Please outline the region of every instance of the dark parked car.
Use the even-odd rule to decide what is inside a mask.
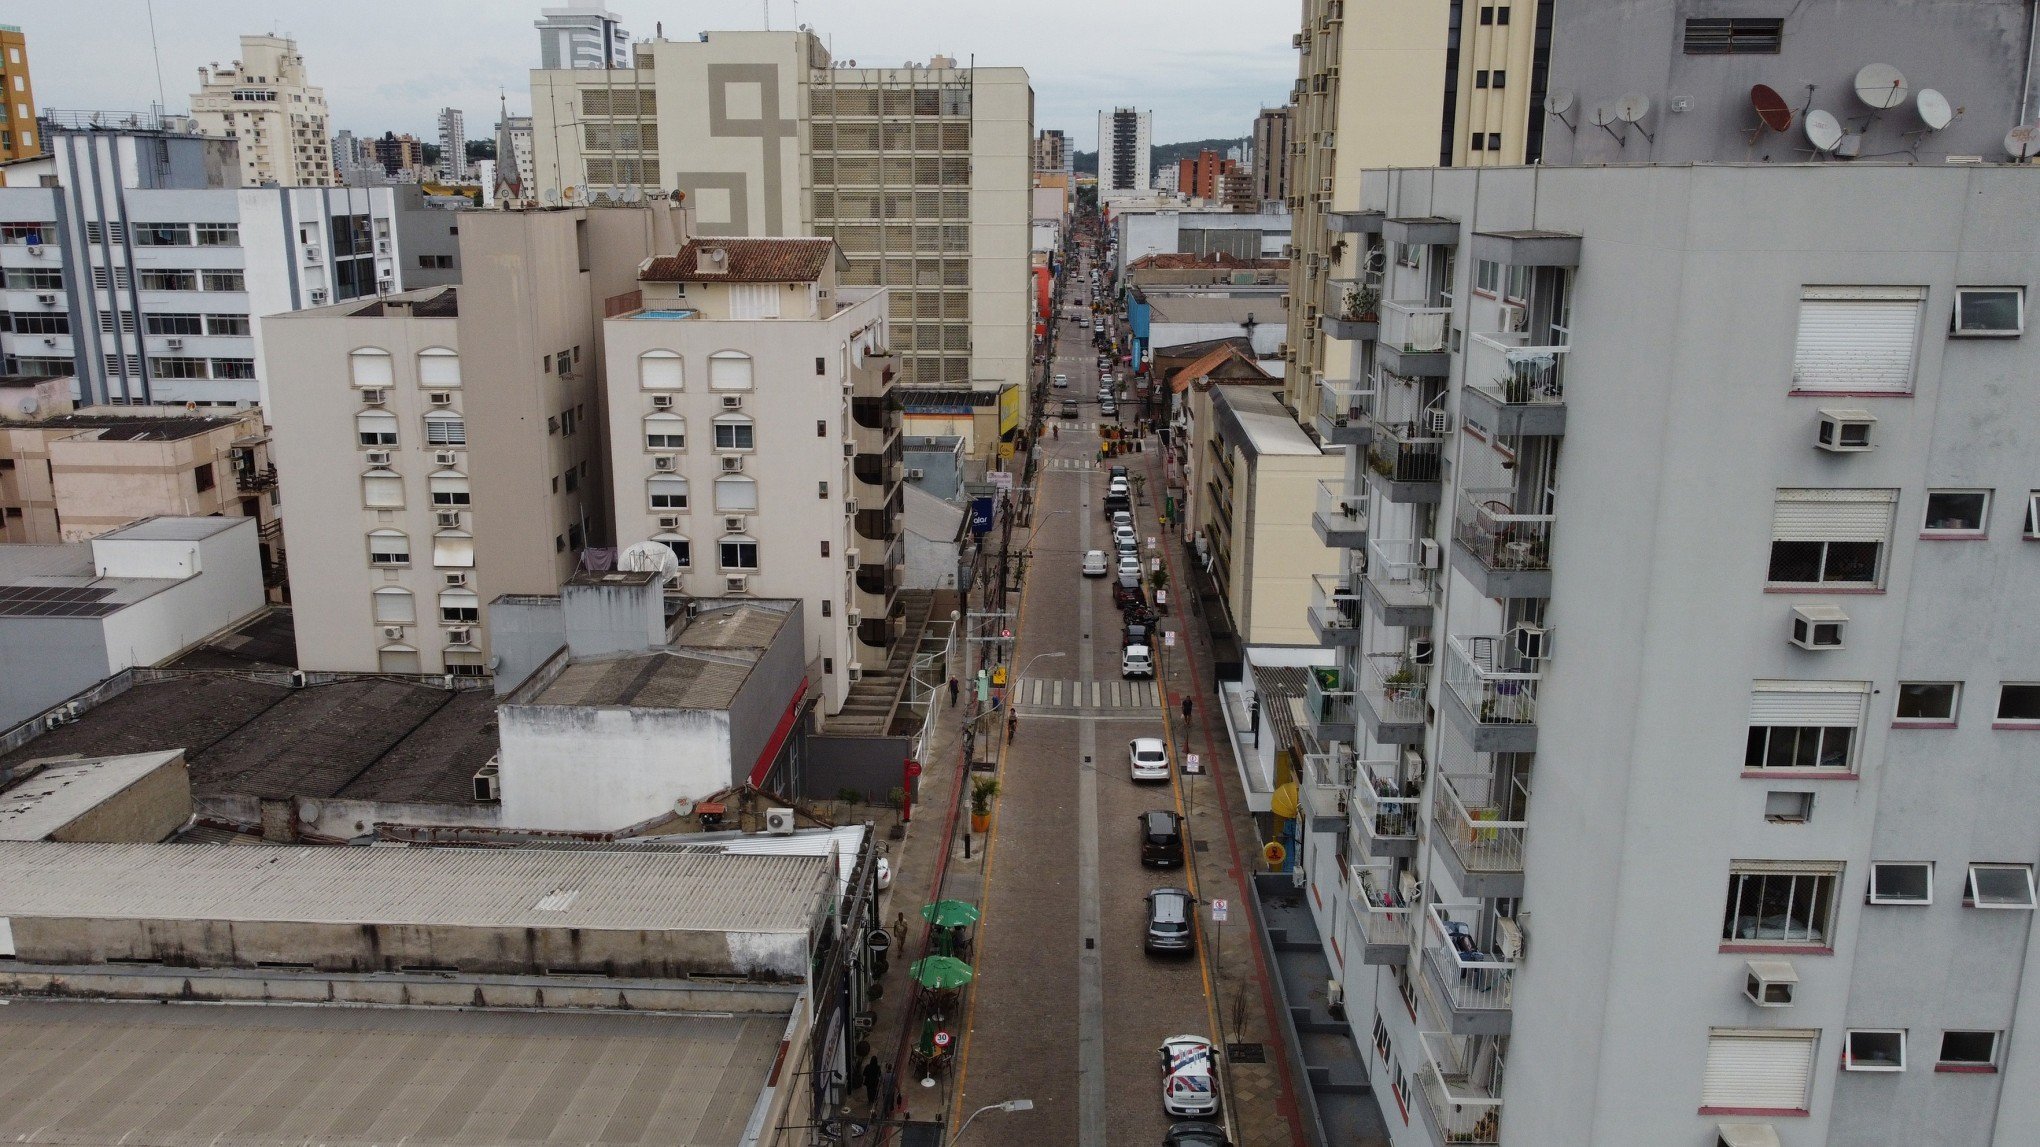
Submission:
[[[1142,864],[1159,867],[1179,866],[1184,863],[1182,835],[1182,817],[1173,811],[1153,810],[1138,815],[1141,849],[1140,855]]]
[[[1162,1147],[1233,1147],[1226,1137],[1222,1127],[1208,1122],[1180,1122],[1172,1125],[1167,1129]]]
[[[1153,626],[1149,611],[1142,609],[1128,609],[1126,613],[1126,622],[1123,629],[1122,645],[1143,645],[1152,646]]]

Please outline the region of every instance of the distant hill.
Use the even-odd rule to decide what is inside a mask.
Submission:
[[[1167,164],[1173,164],[1183,159],[1194,158],[1201,150],[1209,149],[1224,155],[1227,149],[1240,145],[1241,138],[1207,139],[1151,146],[1151,169],[1158,172]],[[1072,158],[1075,172],[1096,175],[1098,155],[1095,151],[1077,151]]]

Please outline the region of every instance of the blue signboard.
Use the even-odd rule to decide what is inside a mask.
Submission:
[[[992,528],[994,500],[989,497],[973,498],[970,507],[970,529],[973,534],[981,537]]]

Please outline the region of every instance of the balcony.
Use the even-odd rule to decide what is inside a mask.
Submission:
[[[1443,1032],[1420,1032],[1419,1038],[1424,1058],[1418,1080],[1424,1101],[1418,1105],[1437,1145],[1469,1145],[1491,1147],[1500,1143],[1502,1060],[1497,1050],[1480,1070],[1469,1070],[1467,1041]]]
[[[1367,566],[1362,585],[1367,603],[1385,625],[1404,627],[1428,627],[1432,621],[1435,573],[1430,564],[1437,543],[1422,539],[1400,540],[1383,540],[1370,537],[1366,548]]]
[[[853,460],[853,474],[859,482],[889,489],[899,481],[901,453],[899,449],[899,439],[895,438],[892,445],[884,452],[858,453]]]
[[[1541,677],[1541,661],[1524,656],[1515,646],[1524,642],[1525,629],[1508,634],[1448,638],[1445,678],[1453,702],[1445,707],[1477,752],[1531,752],[1536,748],[1536,700]]]
[[[1301,775],[1300,803],[1306,831],[1337,835],[1347,831],[1348,798],[1349,784],[1337,759],[1328,753],[1306,754]]]
[[[1467,418],[1503,436],[1559,436],[1565,432],[1564,363],[1569,347],[1562,345],[1528,345],[1528,335],[1521,332],[1481,332],[1468,338],[1466,380],[1463,411]]]
[[[1523,893],[1523,845],[1526,822],[1519,816],[1527,808],[1528,791],[1520,777],[1509,784],[1510,802],[1490,799],[1495,780],[1491,775],[1440,774],[1433,786],[1432,811],[1442,858],[1453,873],[1454,882],[1463,894],[1478,897],[1520,897]],[[1518,812],[1518,819],[1503,819],[1512,808]]]
[[[1364,491],[1350,488],[1342,481],[1319,481],[1315,509],[1311,521],[1313,529],[1328,547],[1349,549],[1364,546],[1367,534],[1366,501]]]
[[[900,426],[899,404],[890,396],[878,397],[852,397],[851,402],[851,416],[857,426],[872,430],[894,430]]]
[[[1328,231],[1341,234],[1380,234],[1386,212],[1357,210],[1326,212],[1324,217]]]
[[[1445,421],[1442,412],[1424,411],[1417,422],[1388,421],[1376,417],[1372,422],[1372,438],[1367,450],[1367,473],[1389,501],[1401,504],[1435,504],[1440,502]]]
[[[1514,513],[1515,491],[1507,489],[1471,489],[1463,491],[1455,516],[1453,566],[1485,596],[1493,598],[1549,598],[1551,590],[1550,546],[1553,515]]]
[[[1357,574],[1335,575],[1313,574],[1312,600],[1308,614],[1309,624],[1321,647],[1351,646],[1359,643],[1362,632],[1362,598],[1357,586],[1360,579]]]
[[[235,469],[236,488],[241,492],[248,493],[266,491],[276,486],[278,479],[277,468],[272,464],[260,467],[241,468],[237,462]]]
[[[1452,905],[1432,904],[1426,910],[1423,939],[1425,974],[1435,999],[1448,1018],[1448,1027],[1453,1035],[1504,1035],[1510,1030],[1514,974],[1521,964],[1495,950],[1506,944],[1481,944],[1476,929],[1482,906],[1473,903]],[[1515,935],[1513,921],[1497,920],[1497,932]]]
[[[1309,668],[1306,692],[1306,718],[1316,743],[1321,747],[1337,741],[1351,744],[1355,738],[1356,722],[1353,684],[1350,673],[1342,667],[1313,666]]]
[[[1421,814],[1421,796],[1407,795],[1415,784],[1406,785],[1396,779],[1396,762],[1392,760],[1358,761],[1351,803],[1351,817],[1359,845],[1367,857],[1379,859],[1414,857],[1417,851],[1417,836]]]
[[[1376,346],[1377,362],[1384,370],[1410,378],[1443,378],[1451,366],[1447,338],[1451,320],[1451,308],[1425,306],[1411,299],[1383,302],[1380,308],[1380,328]]]
[[[1403,901],[1390,866],[1385,864],[1350,865],[1348,891],[1354,912],[1355,928],[1361,940],[1360,958],[1363,964],[1401,966],[1409,956],[1411,908]]]
[[[1318,382],[1318,409],[1314,421],[1314,427],[1322,443],[1328,446],[1366,446],[1371,439],[1372,427],[1366,407],[1376,391],[1372,384],[1350,380],[1321,378]]]
[[[1379,316],[1380,304],[1378,287],[1350,279],[1332,279],[1327,281],[1320,312],[1320,328],[1332,338],[1355,341],[1378,338],[1380,329]]]
[[[899,577],[896,567],[882,565],[868,564],[858,566],[855,577],[857,587],[861,593],[889,600],[898,587]]]
[[[1370,654],[1363,661],[1358,699],[1370,734],[1377,743],[1400,745],[1422,744],[1426,714],[1427,666],[1415,664],[1402,653]]]

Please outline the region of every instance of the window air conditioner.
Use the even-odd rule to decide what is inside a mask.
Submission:
[[[1526,624],[1518,627],[1511,632],[1516,653],[1525,660],[1540,661],[1547,659],[1550,655],[1548,631],[1538,626]]]
[[[742,472],[744,459],[742,455],[729,455],[721,457],[721,470],[725,473]]]
[[[472,629],[464,626],[458,626],[447,629],[447,642],[451,645],[464,645],[471,644],[472,634]]]
[[[844,505],[846,517],[854,517],[857,511],[857,504],[853,501],[846,501]]]
[[[747,591],[748,579],[746,575],[727,575],[725,579],[726,593],[743,593]]]
[[[387,466],[391,463],[392,452],[383,450],[366,451],[366,460],[368,465],[375,467]]]
[[[1505,332],[1520,332],[1527,329],[1527,313],[1523,307],[1505,304],[1500,307],[1500,329]]]
[[[304,248],[304,261],[309,264],[318,262],[320,258],[320,250],[318,246],[314,245],[309,245]]]
[[[722,396],[722,408],[732,410],[741,409],[742,405],[742,396],[733,394]]]
[[[731,533],[742,533],[745,527],[745,518],[741,516],[728,516],[723,519],[724,531]]]
[[[1872,449],[1871,434],[1876,417],[1867,410],[1853,409],[1821,409],[1816,438],[1816,448],[1833,452],[1864,452]]]
[[[185,342],[180,338],[170,338],[166,340],[166,348],[173,350],[178,350],[183,348]]]
[[[843,455],[847,459],[855,456],[857,450],[855,441],[846,441],[842,443]]]
[[[52,293],[38,294],[38,302],[45,306],[55,306],[57,301],[56,295]]]
[[[906,470],[906,479],[918,481],[925,478],[925,469],[921,468],[910,468]]]
[[[459,511],[437,511],[436,516],[437,523],[440,527],[451,528],[458,528],[461,522]]]
[[[1442,568],[1443,549],[1435,539],[1426,538],[1419,540],[1419,563],[1422,568],[1430,570],[1438,570]]]
[[[681,519],[677,516],[662,516],[657,519],[659,528],[663,530],[673,530],[679,528]]]
[[[1744,994],[1750,1001],[1760,1007],[1775,1008],[1792,1006],[1797,980],[1796,972],[1789,960],[1747,960]]]
[[[663,410],[671,409],[674,405],[674,396],[666,394],[652,396],[652,405],[654,409]]]
[[[371,388],[362,390],[362,400],[364,405],[375,406],[385,405],[387,400],[387,390],[380,388]]]
[[[404,633],[404,628],[400,625],[387,625],[382,628],[382,634],[384,638],[392,640],[401,638]]]
[[[862,678],[863,668],[861,664],[853,663],[846,667],[846,678],[848,682],[853,683],[859,682]]]
[[[468,574],[464,572],[446,572],[444,576],[444,584],[448,586],[465,586],[468,582]]]
[[[476,772],[473,777],[473,787],[474,799],[478,802],[495,802],[500,800],[500,779],[498,766],[492,762]]]
[[[428,401],[431,405],[444,407],[452,405],[453,397],[451,392],[440,391],[442,392],[428,392]]]
[[[437,466],[448,467],[457,465],[459,460],[457,453],[452,451],[439,451],[434,453],[434,461]]]
[[[1789,642],[1804,649],[1819,651],[1843,648],[1848,615],[1840,608],[1830,604],[1811,604],[1793,606]]]
[[[311,288],[309,291],[309,301],[314,305],[321,305],[327,302],[328,294],[326,288]]]
[[[670,472],[676,470],[677,460],[673,455],[658,455],[653,458],[654,470],[662,472]]]

